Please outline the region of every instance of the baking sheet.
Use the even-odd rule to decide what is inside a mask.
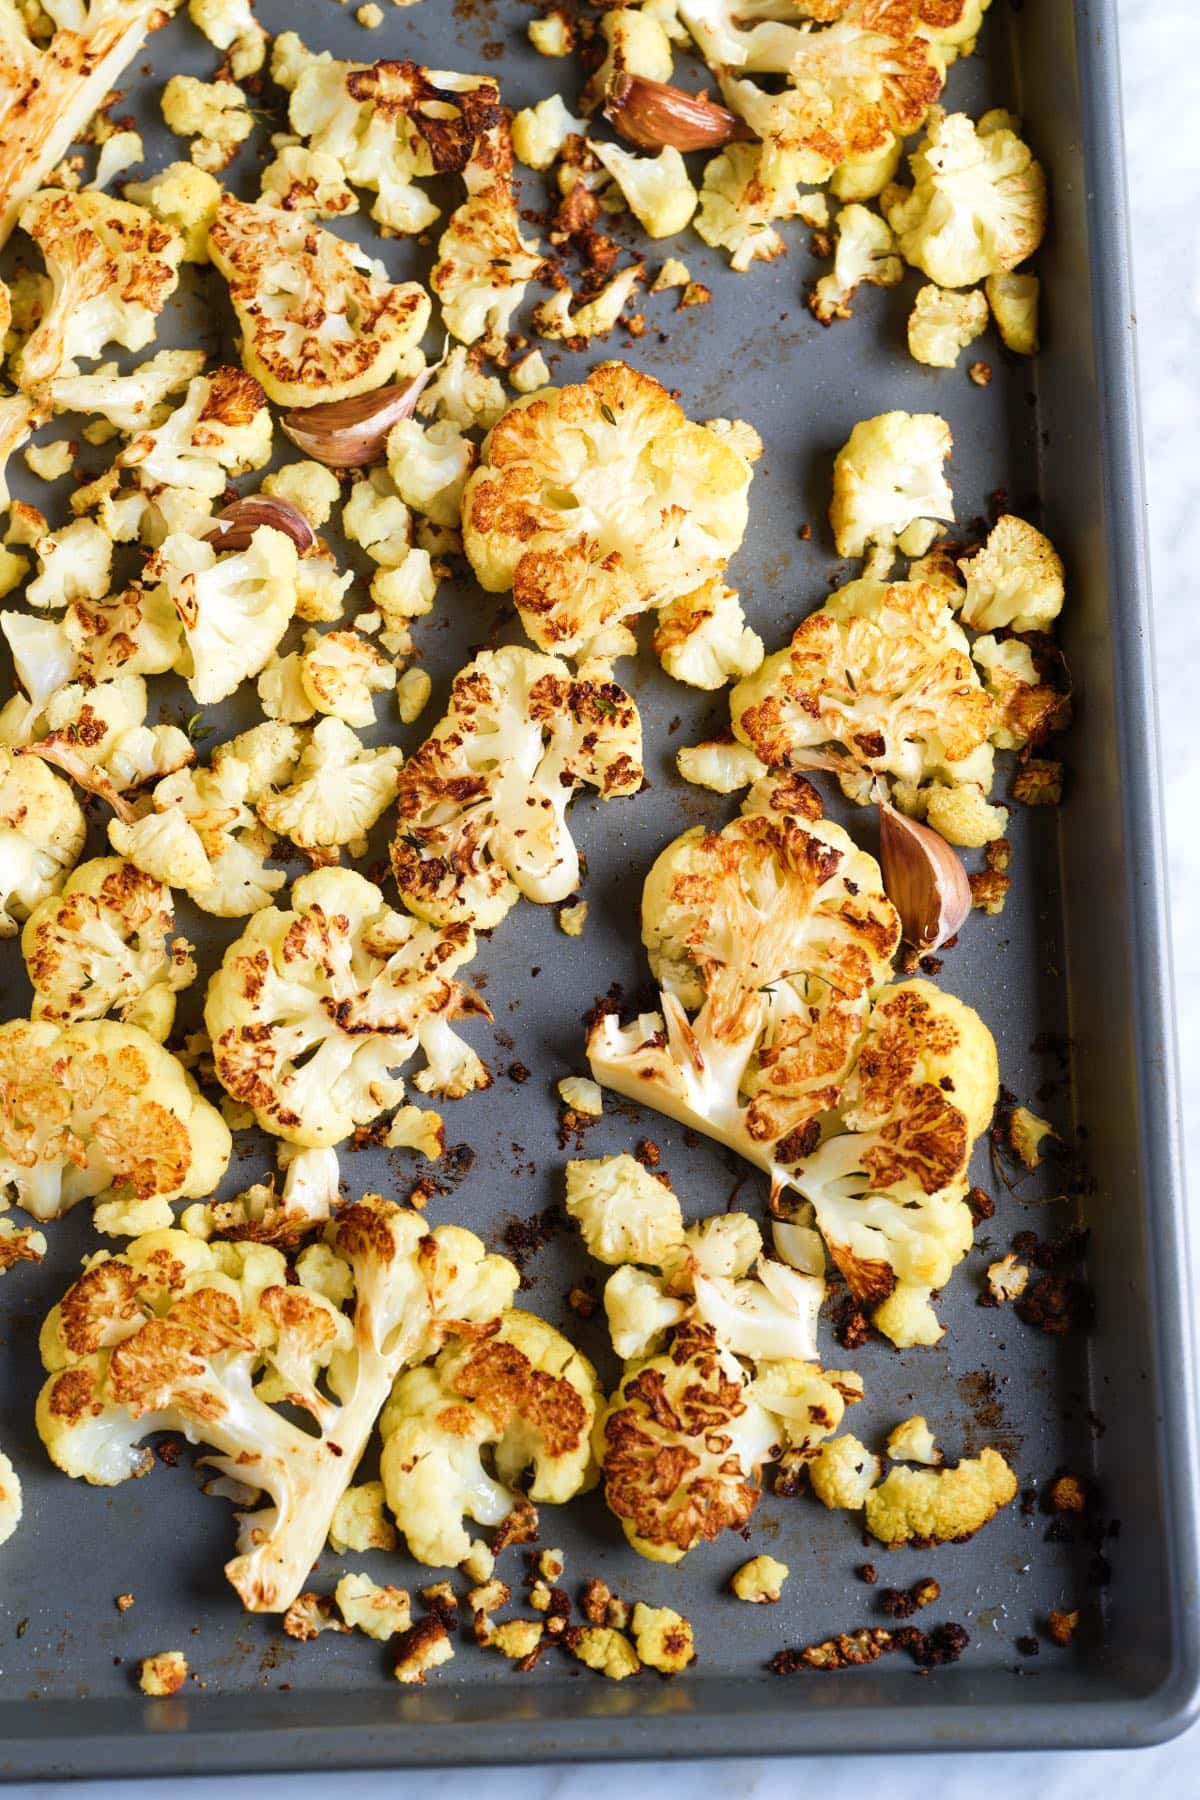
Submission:
[[[940,979],[982,1013],[997,1038],[1003,1082],[1052,1118],[1085,1166],[1082,1194],[1050,1207],[1066,1171],[1052,1163],[1007,1195],[979,1153],[974,1174],[998,1207],[939,1303],[948,1336],[937,1349],[899,1353],[878,1342],[848,1357],[821,1326],[825,1363],[859,1368],[868,1392],[849,1425],[870,1444],[910,1410],[924,1411],[951,1461],[995,1443],[1028,1487],[1067,1467],[1096,1477],[1111,1580],[1097,1587],[1094,1542],[1047,1542],[1048,1517],[1014,1504],[972,1544],[890,1554],[861,1546],[856,1516],[766,1494],[744,1543],[729,1534],[673,1571],[635,1557],[597,1495],[544,1515],[542,1542],[564,1547],[571,1590],[595,1573],[628,1598],[675,1605],[694,1621],[700,1661],[685,1677],[613,1685],[550,1655],[530,1676],[468,1647],[422,1691],[398,1691],[380,1649],[359,1637],[292,1644],[273,1619],[243,1615],[221,1574],[235,1531],[229,1507],[199,1494],[191,1457],[111,1492],[69,1482],[49,1467],[32,1428],[38,1323],[95,1241],[83,1209],[50,1230],[50,1257],[4,1281],[0,1437],[25,1482],[26,1522],[5,1549],[0,1615],[0,1773],[17,1775],[842,1748],[1145,1741],[1182,1725],[1195,1684],[1193,1461],[1159,891],[1145,638],[1146,605],[1130,376],[1112,8],[1045,1],[1017,12],[996,0],[976,58],[953,69],[946,99],[957,108],[1016,103],[1053,182],[1053,234],[1042,252],[1045,349],[1035,365],[1006,357],[992,335],[974,347],[996,371],[989,389],[909,361],[903,342],[916,275],[894,292],[861,291],[852,320],[824,331],[803,308],[803,286],[820,269],[793,228],[788,258],[737,277],[693,236],[670,246],[713,291],[713,306],[676,314],[670,294],[647,300],[648,334],[557,360],[555,379],[579,379],[601,357],[618,353],[674,385],[691,416],[746,416],[768,446],[751,491],[751,526],[730,574],[772,650],[839,577],[826,522],[831,457],[857,419],[893,407],[943,412],[956,435],[952,479],[961,527],[986,519],[995,492],[1049,530],[1068,564],[1069,598],[1061,632],[1078,682],[1077,724],[1061,748],[1072,777],[1063,812],[1013,811],[1014,885],[1002,919],[971,915]],[[577,803],[572,827],[587,860],[588,928],[580,941],[563,936],[551,911],[523,904],[483,943],[474,969],[496,1023],[466,1029],[497,1075],[491,1090],[445,1108],[448,1140],[474,1153],[464,1176],[427,1216],[469,1225],[494,1244],[562,1198],[556,1079],[584,1069],[582,1013],[616,981],[632,1006],[651,991],[637,935],[640,880],[660,847],[689,823],[719,823],[737,809],[674,775],[674,750],[725,724],[726,702],[668,681],[648,654],[618,669],[642,707],[649,788],[631,801]],[[529,103],[574,74],[527,51],[524,5],[424,2],[367,33],[333,3],[261,0],[261,22],[347,57],[399,56],[497,74],[510,107]],[[936,1574],[943,1596],[928,1618],[964,1623],[973,1641],[960,1664],[922,1677],[898,1658],[840,1678],[766,1674],[774,1650],[881,1619],[876,1593],[853,1574],[865,1559],[880,1564],[880,1586]],[[1094,1228],[1087,1273],[1097,1292],[1097,1327],[1089,1339],[1052,1340],[977,1302],[986,1266],[1022,1228],[1050,1236],[1078,1215]],[[761,1214],[766,1184],[718,1147],[610,1098],[582,1153],[609,1154],[652,1136],[691,1218],[737,1203]],[[503,604],[465,583],[446,586],[416,635],[436,684],[427,729],[457,668],[495,634]],[[567,1222],[528,1263],[523,1303],[561,1323],[611,1377],[601,1315],[584,1325],[564,1305],[571,1283],[597,1275]],[[183,19],[151,41],[124,96],[145,130],[151,168],[180,153],[154,116],[167,73],[210,74],[216,56]],[[189,273],[161,340],[232,350],[220,280]],[[746,1608],[722,1593],[730,1572],[759,1549],[784,1558],[793,1573],[778,1607]],[[201,1681],[169,1703],[142,1701],[132,1684],[138,1657],[181,1647]],[[351,1186],[403,1196],[420,1169],[407,1155],[365,1150],[342,1157]],[[428,1578],[404,1557],[326,1555],[311,1585],[330,1588],[345,1566],[408,1587]],[[1074,1647],[1025,1658],[1015,1648],[1051,1607],[1079,1607],[1086,1621]],[[374,247],[397,278],[427,269],[430,251],[398,241]],[[0,951],[8,1012],[25,1010],[29,990],[14,943]],[[184,926],[212,959],[235,932],[182,908]],[[258,1143],[230,1169],[230,1193],[270,1169],[270,1148]],[[821,784],[830,810],[871,847],[874,822]],[[220,739],[251,721],[249,708],[207,716]],[[382,736],[415,747],[423,727],[398,730],[387,706]],[[1071,1083],[1047,1045],[1072,1038]],[[516,1060],[534,1072],[523,1086],[503,1073]],[[525,176],[524,205],[541,204],[536,177]],[[126,1590],[137,1604],[120,1618],[112,1600]]]

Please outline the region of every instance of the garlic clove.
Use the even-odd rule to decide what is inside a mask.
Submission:
[[[656,150],[667,147],[688,151],[719,147],[735,139],[749,140],[753,135],[743,121],[720,104],[670,85],[622,72],[610,80],[603,111],[621,137],[642,148]]]
[[[961,928],[971,908],[972,900],[968,876],[957,853],[936,831],[907,817],[887,802],[879,802],[880,852],[884,889],[899,913],[904,938],[922,953],[936,951]]]
[[[306,455],[332,469],[358,468],[383,458],[388,433],[399,420],[413,417],[420,396],[440,365],[435,363],[424,368],[410,383],[396,384],[356,397],[289,411],[280,420],[284,432]]]
[[[306,554],[316,542],[316,536],[309,522],[294,506],[283,500],[259,495],[238,499],[216,516],[211,529],[204,534],[203,540],[222,553],[244,550],[248,547],[255,531],[264,526],[278,530],[291,539],[300,555]]]

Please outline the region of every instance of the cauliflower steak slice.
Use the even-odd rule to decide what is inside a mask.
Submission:
[[[491,1016],[480,999],[453,979],[454,971],[475,954],[474,933],[464,924],[438,929],[388,908],[379,889],[356,872],[333,867],[315,870],[293,884],[290,911],[271,908],[256,912],[243,936],[231,944],[209,985],[205,1014],[218,1079],[233,1098],[251,1107],[261,1128],[300,1146],[332,1146],[401,1101],[405,1085],[395,1072],[422,1048],[429,1064],[414,1079],[420,1090],[455,1097],[490,1083],[479,1057],[453,1032],[449,1021],[463,1015]]]
[[[708,427],[690,421],[657,381],[623,363],[602,364],[581,384],[541,390],[510,408],[484,442],[479,466],[468,480],[463,500],[464,549],[482,585],[491,593],[511,590],[526,631],[540,648],[574,656],[600,634],[653,607],[663,607],[718,575],[740,544],[747,525],[751,464],[731,442]]]
[[[596,1483],[591,1436],[602,1398],[594,1367],[556,1328],[526,1311],[503,1312],[493,1336],[449,1343],[433,1363],[401,1374],[380,1423],[383,1446],[381,1469],[387,1501],[414,1557],[427,1564],[454,1568],[467,1556],[472,1541],[462,1522],[464,1516],[478,1524],[498,1526],[523,1498],[518,1485],[526,1469],[532,1471],[526,1494],[530,1502],[562,1504]],[[485,1449],[490,1451],[493,1474],[482,1460]]]
[[[517,646],[481,654],[454,679],[447,713],[421,748],[401,768],[398,779],[398,830],[390,853],[402,900],[416,915],[442,924],[459,921],[490,930],[523,895],[542,904],[564,899],[579,883],[579,859],[565,822],[566,809],[580,785],[593,785],[604,799],[636,793],[642,782],[640,717],[630,696],[615,683],[573,676],[563,662]]]
[[[518,1271],[465,1230],[446,1226],[430,1232],[418,1214],[371,1195],[345,1208],[327,1228],[325,1243],[303,1252],[292,1265],[281,1251],[263,1244],[206,1242],[180,1231],[161,1231],[137,1238],[120,1257],[96,1257],[47,1318],[40,1340],[48,1375],[37,1404],[37,1428],[53,1461],[67,1474],[106,1487],[149,1472],[155,1460],[141,1440],[167,1428],[214,1449],[217,1470],[264,1496],[264,1505],[242,1514],[237,1553],[224,1572],[249,1611],[282,1612],[296,1599],[326,1540],[338,1503],[349,1486],[388,1393],[402,1368],[436,1353],[448,1338],[487,1339],[517,1288]],[[315,1430],[306,1430],[275,1409],[281,1401],[308,1411]],[[336,1270],[345,1305],[322,1291]]]

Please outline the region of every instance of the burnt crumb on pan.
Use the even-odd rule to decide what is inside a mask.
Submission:
[[[562,1227],[563,1217],[558,1207],[553,1204],[524,1219],[514,1215],[509,1218],[502,1231],[502,1242],[505,1253],[516,1266],[520,1274],[522,1288],[530,1285],[526,1275],[527,1264],[548,1244]]]
[[[605,1017],[620,1014],[624,1003],[624,986],[618,982],[612,982],[604,996],[594,996],[592,1005],[582,1016],[581,1021],[588,1032],[599,1025]]]
[[[1019,1654],[1027,1658],[1037,1656],[1040,1652],[1040,1643],[1036,1636],[1028,1634],[1015,1639],[1015,1645]]]
[[[941,1593],[940,1584],[930,1575],[921,1578],[906,1590],[891,1588],[884,1589],[880,1596],[881,1609],[891,1618],[901,1620],[909,1618],[917,1611],[939,1599]]]
[[[574,1285],[568,1291],[566,1296],[567,1306],[581,1318],[588,1319],[594,1316],[600,1306],[597,1297],[579,1285]]]
[[[135,1595],[131,1592],[125,1592],[114,1596],[114,1604],[119,1614],[123,1615],[135,1605]]]
[[[1077,1610],[1067,1612],[1053,1609],[1049,1612],[1046,1624],[1046,1634],[1050,1641],[1060,1647],[1069,1646],[1073,1641],[1079,1625],[1080,1615]]]
[[[821,1643],[801,1648],[788,1648],[776,1653],[767,1666],[773,1674],[786,1675],[805,1669],[827,1672],[867,1665],[896,1650],[904,1651],[922,1670],[957,1662],[969,1645],[969,1635],[964,1627],[954,1622],[947,1622],[926,1633],[915,1627],[903,1626],[896,1630],[883,1627],[864,1627],[852,1632],[837,1634]]]
[[[172,1437],[166,1437],[156,1447],[156,1454],[163,1465],[172,1468],[177,1466],[183,1446],[180,1439]]]
[[[878,1579],[878,1573],[876,1565],[872,1563],[864,1563],[859,1565],[856,1572],[859,1579],[869,1585],[874,1585]]]
[[[521,1499],[493,1533],[492,1548],[494,1554],[498,1554],[508,1546],[537,1542],[539,1524],[537,1510],[529,1501]]]
[[[1039,1239],[1033,1231],[1021,1231],[1014,1236],[1013,1247],[1019,1256],[1044,1270],[1054,1271],[1066,1264],[1080,1261],[1086,1253],[1090,1233],[1088,1228],[1073,1223],[1051,1240]]]
[[[1095,1305],[1090,1289],[1077,1278],[1046,1274],[1032,1284],[1016,1303],[1015,1311],[1023,1322],[1051,1336],[1061,1336],[1087,1330],[1092,1322]]]
[[[865,1314],[851,1295],[844,1295],[834,1309],[832,1321],[834,1336],[841,1347],[848,1350],[860,1348],[868,1341],[870,1334],[869,1322]]]
[[[1057,1475],[1048,1489],[1043,1503],[1046,1510],[1055,1513],[1071,1513],[1080,1514],[1086,1511],[1089,1505],[1089,1492],[1087,1483],[1080,1477],[1070,1472],[1064,1472]]]
[[[634,1152],[636,1159],[648,1169],[657,1169],[661,1160],[661,1151],[657,1143],[650,1139],[644,1138],[638,1142]]]
[[[601,1627],[606,1621],[607,1611],[613,1596],[606,1583],[600,1577],[591,1577],[585,1583],[580,1595],[580,1609],[588,1622]]]
[[[577,1151],[583,1149],[587,1132],[597,1123],[600,1115],[583,1112],[564,1104],[560,1107],[557,1140],[559,1149],[567,1149],[573,1145]]]
[[[520,1061],[510,1064],[507,1071],[508,1078],[517,1085],[524,1085],[530,1078],[530,1070]]]
[[[970,1189],[966,1198],[975,1226],[993,1217],[995,1212],[995,1201],[982,1187],[975,1186]]]

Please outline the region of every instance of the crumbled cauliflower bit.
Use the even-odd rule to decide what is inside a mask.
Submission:
[[[164,1697],[174,1695],[181,1689],[188,1675],[188,1662],[181,1651],[168,1651],[143,1658],[138,1667],[138,1683],[142,1693],[152,1697]]]
[[[562,58],[570,55],[574,47],[574,29],[564,13],[553,8],[544,16],[532,20],[527,27],[527,35],[532,46],[540,54],[548,58]]]
[[[511,127],[513,151],[518,160],[528,167],[538,170],[548,169],[554,162],[570,135],[585,136],[588,128],[586,121],[577,119],[570,114],[560,94],[556,92],[533,106],[518,111],[513,118]]]
[[[922,791],[925,821],[950,842],[961,847],[978,848],[1005,835],[1008,824],[1008,813],[1004,807],[989,804],[982,788],[970,782],[952,786],[933,785]]]
[[[404,504],[441,526],[456,526],[460,519],[463,489],[476,459],[476,448],[450,417],[423,426],[416,418],[408,418],[397,423],[387,437],[388,472]]]
[[[936,1345],[944,1335],[944,1328],[939,1322],[932,1306],[930,1289],[902,1281],[898,1282],[892,1293],[871,1314],[874,1326],[898,1348]]]
[[[352,1629],[339,1616],[334,1595],[307,1591],[297,1596],[283,1613],[282,1628],[285,1634],[300,1641],[311,1642],[325,1632],[345,1633]]]
[[[940,526],[935,520],[919,519],[913,521],[897,538],[896,547],[902,555],[919,563],[924,558],[941,535]],[[910,567],[910,580],[923,578]]]
[[[934,1436],[922,1415],[917,1414],[910,1417],[894,1427],[888,1435],[886,1446],[887,1457],[892,1461],[938,1466],[943,1462],[942,1452],[936,1447]]]
[[[382,25],[384,18],[382,8],[377,5],[374,0],[367,0],[367,3],[361,6],[356,10],[355,17],[359,24],[365,28],[372,30],[377,29]]]
[[[398,713],[403,724],[410,725],[418,719],[428,703],[432,690],[432,681],[427,672],[420,668],[412,667],[399,678],[396,691]]]
[[[339,1555],[347,1551],[362,1553],[372,1550],[394,1551],[397,1544],[397,1535],[393,1524],[386,1514],[383,1484],[379,1481],[369,1481],[360,1485],[348,1488],[338,1501],[331,1521],[328,1535],[330,1548]]]
[[[673,54],[670,40],[660,21],[650,13],[632,8],[605,11],[598,23],[597,36],[606,49],[603,59],[591,74],[581,96],[582,109],[590,115],[604,102],[611,78],[619,74],[637,75],[656,82],[669,82],[673,71]]]
[[[603,1113],[603,1096],[599,1085],[592,1080],[579,1077],[565,1077],[558,1082],[557,1091],[563,1103],[570,1111],[598,1118]]]
[[[706,163],[695,221],[696,232],[708,245],[728,251],[734,271],[746,272],[754,260],[771,260],[785,254],[786,246],[774,224],[799,215],[803,199],[795,182],[775,178],[763,146],[732,142]]]
[[[410,627],[411,619],[427,615],[432,610],[438,591],[438,577],[430,552],[422,547],[414,546],[393,566],[381,568],[371,580],[370,593],[379,621],[380,642],[389,653],[398,657],[411,655],[413,649]],[[367,629],[360,616],[360,628]]]
[[[23,1512],[23,1499],[20,1479],[8,1456],[0,1451],[0,1544],[7,1542],[19,1525]]]
[[[356,543],[381,567],[390,568],[400,566],[408,555],[412,538],[412,523],[409,511],[384,471],[377,470],[355,482],[341,514],[341,527],[347,538]]]
[[[545,1627],[542,1621],[517,1618],[495,1625],[490,1625],[482,1641],[485,1647],[497,1651],[512,1661],[523,1661],[536,1653],[544,1635]]]
[[[385,1642],[398,1633],[407,1631],[411,1624],[411,1606],[408,1591],[389,1585],[380,1586],[362,1572],[345,1574],[338,1582],[334,1591],[336,1603],[347,1626],[359,1630],[377,1641]]]
[[[389,1505],[414,1557],[432,1566],[455,1567],[469,1552],[471,1541],[462,1523],[464,1515],[480,1524],[500,1526],[517,1507],[516,1484],[527,1468],[532,1470],[527,1492],[532,1503],[563,1503],[593,1483],[592,1431],[602,1399],[593,1367],[553,1326],[527,1312],[501,1311],[495,1334],[477,1341],[452,1338],[433,1364],[405,1371],[379,1421],[383,1447],[380,1467]]]
[[[690,1621],[668,1607],[653,1608],[639,1601],[633,1608],[631,1624],[637,1657],[643,1665],[669,1675],[680,1672],[695,1660],[694,1636]]]
[[[245,92],[231,80],[206,83],[188,75],[173,75],[166,84],[161,97],[162,117],[168,128],[177,135],[193,138],[188,153],[196,167],[215,175],[224,169],[253,130],[253,121]]]
[[[582,901],[576,904],[560,908],[558,915],[559,928],[569,937],[578,937],[583,934],[589,910],[588,902]]]
[[[1062,609],[1065,596],[1063,563],[1048,538],[1030,523],[1006,513],[997,520],[984,545],[971,556],[959,560],[958,566],[967,583],[960,616],[973,630],[991,632],[1007,626],[1019,631],[1048,630]]]
[[[897,410],[858,422],[835,459],[830,519],[839,556],[863,556],[868,543],[890,545],[914,519],[930,518],[953,522],[953,496],[942,468],[954,445],[947,421],[935,414],[912,414]]]
[[[74,465],[76,454],[68,440],[60,439],[38,445],[29,445],[24,452],[24,460],[32,472],[42,480],[53,481],[68,473]]]
[[[336,476],[317,461],[305,460],[287,464],[263,477],[261,487],[263,493],[291,505],[304,516],[315,531],[327,523],[341,495],[341,488]]]
[[[632,297],[644,271],[641,263],[634,263],[613,275],[588,301],[571,310],[572,295],[568,288],[558,289],[551,298],[534,307],[532,317],[534,329],[546,339],[566,341],[574,348],[576,339],[582,345],[595,336],[603,336],[614,328]]]
[[[87,518],[79,518],[56,531],[38,538],[34,546],[39,572],[27,585],[24,597],[30,606],[40,609],[60,608],[75,600],[96,600],[108,594],[110,584],[113,542],[99,525]]]
[[[230,72],[236,81],[259,73],[265,61],[267,34],[255,19],[249,0],[188,0],[188,13],[191,20],[215,48],[227,52]]]
[[[513,388],[520,394],[531,394],[550,384],[551,377],[549,368],[541,351],[535,348],[511,366],[508,377]]]
[[[1015,1254],[1011,1252],[988,1266],[986,1273],[988,1288],[991,1299],[997,1306],[1019,1298],[1028,1285],[1030,1274],[1028,1266],[1019,1261]]]
[[[927,283],[918,290],[908,322],[907,337],[910,354],[917,361],[932,367],[953,368],[961,351],[985,330],[988,322],[988,307],[984,294],[977,289],[966,292],[943,289]]]
[[[571,1626],[563,1635],[567,1647],[576,1658],[592,1669],[615,1681],[620,1681],[640,1672],[641,1664],[633,1645],[621,1631],[605,1626]]]
[[[468,1607],[474,1615],[482,1614],[486,1617],[508,1603],[511,1597],[511,1589],[501,1580],[489,1577],[468,1591],[466,1598]],[[459,1567],[468,1573],[465,1562]]]
[[[656,1353],[662,1346],[667,1333],[685,1318],[689,1308],[685,1301],[665,1292],[662,1278],[648,1271],[624,1264],[609,1279],[605,1286],[603,1300],[609,1334],[615,1354],[624,1361]]]
[[[18,1227],[8,1220],[0,1217],[0,1276],[20,1262],[39,1263],[44,1260],[47,1248],[47,1241],[43,1233],[31,1227]],[[0,1453],[0,1531],[4,1514],[4,1484],[3,1473],[7,1461]]]
[[[163,582],[183,624],[185,647],[177,664],[198,704],[207,705],[228,697],[246,679],[263,670],[294,616],[298,559],[294,543],[286,534],[264,524],[256,529],[246,550],[220,556],[214,546],[183,532],[169,535],[146,567],[149,577]]]
[[[482,372],[472,361],[473,354],[463,344],[452,346],[438,366],[437,373],[418,399],[417,410],[422,417],[432,416],[447,421],[464,431],[473,429],[488,430],[507,409],[509,401],[499,380]]]
[[[836,199],[844,203],[875,198],[893,181],[901,159],[904,142],[898,134],[889,134],[888,140],[881,148],[848,158],[837,166],[830,180],[830,189]]]
[[[764,648],[761,638],[746,623],[739,596],[718,577],[690,593],[682,595],[659,610],[653,646],[667,674],[691,686],[711,691],[754,673],[763,660]]]
[[[319,850],[348,845],[352,854],[365,854],[367,834],[392,804],[402,753],[396,745],[368,749],[339,716],[321,718],[300,756],[287,785],[263,795],[256,803],[257,815],[270,830],[289,838],[303,850]]]
[[[665,147],[656,155],[636,154],[618,145],[589,141],[588,148],[612,175],[629,207],[649,236],[657,239],[676,235],[686,227],[697,207],[699,196],[691,182],[681,154],[676,148]]]
[[[319,219],[349,216],[358,211],[358,198],[344,180],[343,166],[335,156],[293,143],[288,143],[279,148],[277,156],[262,172],[260,200],[292,212],[304,213]]]
[[[422,1619],[404,1632],[396,1648],[396,1658],[393,1671],[397,1680],[405,1684],[424,1684],[428,1672],[452,1660],[454,1651],[448,1632],[439,1619],[431,1615]]]
[[[302,557],[297,567],[296,590],[296,616],[306,622],[334,623],[342,619],[346,595],[356,580],[352,569],[340,573],[331,553],[315,550]]]
[[[1057,1138],[1056,1134],[1049,1122],[1039,1117],[1023,1106],[1018,1106],[1011,1112],[1008,1122],[1008,1134],[1010,1143],[1027,1170],[1035,1170],[1043,1160],[1040,1150],[1041,1143],[1046,1137]]]
[[[657,293],[676,288],[686,287],[691,282],[691,275],[685,264],[676,258],[668,258],[664,263],[648,289],[649,293]]]
[[[180,234],[183,242],[182,261],[196,264],[209,262],[208,233],[216,215],[222,189],[214,176],[188,162],[178,161],[170,164],[146,181],[125,185],[125,197],[148,211],[157,220]]]
[[[445,1147],[443,1119],[436,1111],[405,1104],[397,1110],[383,1140],[385,1147],[392,1149],[412,1149],[430,1160],[436,1160],[442,1155]]]
[[[459,1565],[461,1572],[478,1585],[491,1583],[495,1567],[495,1555],[484,1539],[476,1539],[471,1542],[468,1552]],[[509,1592],[505,1589],[503,1598],[496,1601],[494,1606],[477,1607],[468,1595],[468,1602],[474,1610],[490,1611],[505,1603]],[[497,1583],[498,1587],[504,1588],[504,1583]]]
[[[684,1244],[683,1214],[677,1196],[630,1155],[623,1153],[616,1156],[568,1161],[566,1172],[566,1211],[578,1224],[589,1254],[611,1267],[634,1262],[661,1268],[668,1254]]]
[[[856,1510],[863,1507],[882,1470],[882,1461],[852,1434],[847,1433],[824,1442],[817,1448],[807,1466],[814,1493],[826,1507]]]
[[[730,1589],[737,1598],[752,1604],[773,1604],[780,1600],[783,1586],[790,1572],[788,1565],[766,1554],[760,1554],[746,1562],[735,1572],[730,1581]]]
[[[891,229],[881,216],[860,203],[843,207],[836,219],[837,239],[832,273],[819,277],[807,301],[811,311],[822,324],[829,325],[835,319],[848,319],[851,315],[850,303],[861,284],[867,284],[887,288],[897,286],[903,277],[904,267]]]
[[[912,1543],[922,1546],[964,1541],[988,1523],[1017,1493],[1017,1478],[1003,1457],[989,1446],[975,1459],[965,1459],[954,1467],[931,1469],[893,1468],[865,1499],[865,1529],[888,1546]]]
[[[739,742],[717,740],[681,748],[677,754],[676,765],[683,780],[721,794],[728,794],[750,785],[766,773],[765,766],[748,746]]]
[[[134,468],[141,486],[154,494],[161,487],[190,490],[195,497],[211,500],[224,492],[229,476],[262,467],[271,459],[272,423],[263,388],[240,367],[224,366],[190,381],[182,402],[164,418],[137,433],[117,458],[116,468]]]
[[[986,297],[1004,345],[1016,354],[1034,355],[1039,347],[1038,320],[1039,278],[1033,274],[1001,273],[988,276],[985,285]]]
[[[1038,248],[1046,227],[1047,208],[1045,174],[1021,139],[1010,129],[1002,126],[981,136],[967,114],[933,112],[919,148],[909,158],[913,187],[894,186],[883,195],[883,207],[906,259],[942,288],[967,288],[989,276],[1012,270]]]
[[[359,730],[375,724],[374,693],[392,691],[398,678],[394,667],[363,635],[347,629],[320,633],[313,630],[306,632],[297,670],[301,690],[312,709]]]

